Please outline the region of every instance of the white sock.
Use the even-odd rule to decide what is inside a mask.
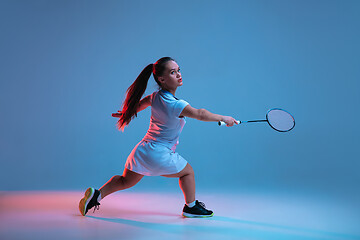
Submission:
[[[190,208],[194,207],[195,205],[196,200],[190,203],[185,204]]]
[[[102,198],[101,197],[101,192],[100,192],[98,197],[97,200],[99,202],[100,202]]]

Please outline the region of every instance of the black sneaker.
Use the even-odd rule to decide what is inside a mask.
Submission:
[[[189,207],[185,204],[182,215],[185,217],[192,218],[198,217],[202,218],[207,217],[212,217],[213,215],[213,211],[209,210],[208,211],[205,207],[205,204],[196,200],[195,204],[196,205],[191,208]]]
[[[99,206],[100,204],[97,200],[98,197],[100,193],[100,191],[93,188],[88,188],[85,193],[83,198],[81,199],[79,203],[79,208],[80,212],[84,217],[90,209],[95,206],[94,211],[95,213],[95,210],[99,210]]]

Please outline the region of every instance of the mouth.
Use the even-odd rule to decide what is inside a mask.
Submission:
[[[182,78],[178,80],[178,82],[182,82]]]

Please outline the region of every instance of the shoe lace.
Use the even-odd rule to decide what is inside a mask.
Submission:
[[[93,214],[95,211],[95,210],[99,210],[99,207],[100,203],[98,202],[95,203]]]
[[[206,207],[204,203],[199,201],[198,200],[199,205],[206,209]]]

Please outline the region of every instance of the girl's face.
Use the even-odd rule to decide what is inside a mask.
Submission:
[[[169,61],[166,65],[166,68],[162,76],[158,78],[159,80],[162,84],[163,88],[170,90],[176,90],[177,87],[182,85],[183,84],[181,75],[180,70],[180,68],[177,63],[173,61]]]

